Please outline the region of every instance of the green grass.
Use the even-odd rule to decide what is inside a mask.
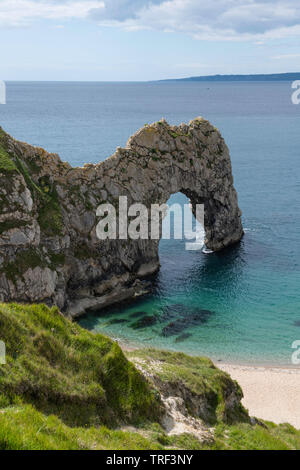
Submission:
[[[55,270],[58,266],[61,266],[65,264],[65,262],[66,258],[64,253],[53,253],[49,255],[49,256],[51,263],[51,268]]]
[[[95,335],[66,320],[55,307],[51,309],[43,305],[24,306],[16,304],[0,304],[0,322],[1,340],[6,343],[7,364],[0,367],[0,393],[6,397],[12,405],[21,398],[23,403],[30,403],[46,414],[54,413],[68,425],[89,425],[126,422],[135,422],[158,416],[160,408],[155,394],[143,377],[126,358],[117,344],[102,335]]]
[[[189,356],[179,353],[151,350],[135,351],[128,354],[131,358],[156,375],[162,385],[174,387],[174,393],[184,386],[187,407],[189,407],[189,394],[203,404],[209,403],[208,417],[214,416],[214,439],[209,443],[202,443],[192,434],[168,435],[158,423],[162,414],[162,408],[159,393],[124,355],[117,343],[101,335],[88,332],[66,318],[55,308],[49,308],[43,305],[0,304],[0,324],[1,340],[6,343],[7,364],[0,366],[0,450],[94,449],[123,450],[201,449],[205,450],[224,449],[300,449],[300,432],[287,424],[277,426],[273,423],[263,422],[251,425],[246,411],[239,407],[228,420],[224,404],[228,393],[242,394],[239,388],[224,372],[217,369],[209,359]]]
[[[10,157],[8,153],[0,146],[0,172],[12,172],[17,171],[17,168],[14,162]]]
[[[23,227],[27,225],[28,223],[28,222],[21,220],[6,220],[8,221],[0,222],[0,234],[1,234],[11,229]]]
[[[300,450],[300,431],[298,431],[289,424],[283,424],[277,425],[267,422],[265,422],[260,425],[250,426],[249,424],[239,423],[233,426],[227,427],[222,424],[217,427],[215,433],[215,442],[212,447],[213,449],[230,450]]]
[[[2,265],[0,272],[2,271],[10,281],[11,280],[15,285],[18,279],[23,278],[23,276],[28,269],[33,269],[37,267],[43,268],[48,267],[52,270],[54,270],[58,267],[64,265],[66,257],[64,253],[47,253],[50,260],[46,260],[42,253],[36,248],[30,248],[26,249],[20,249],[17,253],[14,261],[7,262]],[[19,224],[17,220],[15,224],[9,222],[4,224],[6,230],[15,227],[20,227],[27,224],[20,221]],[[0,234],[1,232],[2,224],[0,224]]]
[[[26,162],[29,169],[32,174],[39,174],[41,170],[41,166],[39,164],[38,166],[37,160],[38,162],[40,157],[37,154],[35,158],[36,159],[27,159]]]
[[[63,230],[63,225],[61,209],[59,203],[56,198],[52,193],[49,198],[42,201],[41,202],[39,209],[38,221],[41,229],[46,235],[50,236],[61,235]]]
[[[49,182],[49,177],[41,177],[38,185],[32,178],[25,164],[17,156],[16,158],[17,166],[20,172],[23,176],[26,182],[27,186],[30,190],[38,204],[38,220],[41,230],[47,235],[49,236],[62,235],[63,225],[61,208],[55,186]]]
[[[38,205],[38,220],[41,230],[47,235],[49,236],[62,235],[63,225],[61,208],[55,186],[56,185],[50,184],[48,177],[43,177],[37,182],[34,181],[27,167],[19,157],[15,156],[17,169],[23,176],[27,186],[31,192]],[[30,161],[29,165],[28,165],[32,173],[36,173],[36,171],[32,171],[32,161]]]
[[[70,427],[63,423],[60,419],[53,415],[47,416],[39,412],[32,405],[16,405],[2,408],[0,412],[0,450],[134,450],[160,450],[167,449],[210,450],[300,450],[300,432],[289,425],[285,424],[277,426],[271,423],[265,423],[263,427],[258,425],[240,424],[232,426],[219,425],[216,430],[215,442],[210,445],[202,444],[194,436],[185,433],[177,436],[167,436],[157,424],[152,430],[146,427],[136,432],[110,429],[105,426],[77,427]]]
[[[82,260],[84,260],[89,258],[94,255],[93,254],[91,250],[91,248],[89,248],[87,244],[83,243],[82,244],[75,247],[74,252],[74,256],[79,259]]]
[[[42,231],[50,236],[61,235],[63,230],[63,224],[61,208],[55,186],[55,184],[51,183],[49,177],[42,177],[39,181],[39,186],[42,192],[43,197],[40,201],[39,206],[39,212],[38,221]]]
[[[149,449],[158,450],[163,449],[162,445],[154,439],[145,437],[138,433],[111,430],[104,426],[97,427],[71,427],[66,425],[54,415],[46,416],[39,412],[30,405],[16,406],[3,409],[0,414],[0,450],[105,450],[138,450]]]
[[[2,269],[8,279],[15,283],[16,283],[17,279],[23,276],[23,275],[29,268],[33,269],[37,267],[46,267],[47,263],[43,260],[40,254],[35,248],[30,248],[25,250],[20,250],[16,255],[14,262],[12,261],[3,265]]]
[[[4,173],[8,173],[12,172],[17,171],[17,168],[14,162],[7,151],[7,136],[5,132],[3,131],[1,127],[0,128],[0,172]]]
[[[192,414],[199,416],[209,423],[214,424],[221,420],[230,423],[238,420],[242,421],[249,420],[247,413],[238,400],[236,405],[233,409],[229,409],[226,405],[226,399],[229,393],[233,392],[240,400],[243,396],[242,391],[238,384],[231,379],[229,375],[214,366],[210,359],[201,357],[192,357],[185,354],[151,349],[144,349],[129,353],[128,356],[131,360],[139,362],[141,358],[143,362],[143,367],[149,370],[163,382],[171,385],[175,389],[183,385],[190,399],[187,400],[187,406]],[[194,401],[203,403],[199,412],[194,405]],[[156,366],[153,366],[153,361],[155,361]]]
[[[62,235],[63,225],[61,206],[59,202],[56,190],[54,185],[49,183],[49,177],[42,177],[39,181],[35,181],[32,177],[34,174],[37,178],[40,168],[33,159],[26,161],[26,164],[21,158],[16,155],[11,156],[7,150],[7,142],[8,136],[0,127],[0,172],[5,173],[6,176],[15,171],[22,175],[30,192],[37,203],[38,207],[38,221],[43,232],[49,236]]]
[[[23,162],[19,157],[15,155],[16,162],[16,166],[20,174],[22,174],[27,186],[31,192],[31,194],[35,195],[35,198],[38,194],[39,198],[40,198],[44,196],[44,194],[41,188],[35,183],[31,177],[29,172],[26,166]]]

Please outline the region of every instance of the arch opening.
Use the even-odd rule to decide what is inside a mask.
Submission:
[[[160,255],[170,250],[174,252],[185,250],[192,251],[196,250],[199,251],[203,249],[205,245],[205,239],[204,220],[198,221],[195,216],[192,210],[191,201],[183,192],[177,192],[179,193],[172,194],[166,203],[169,209],[169,214],[162,222],[162,236],[159,245],[159,253]]]

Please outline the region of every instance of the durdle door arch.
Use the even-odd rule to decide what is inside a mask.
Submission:
[[[2,200],[0,219],[3,229],[0,236],[0,299],[55,304],[70,316],[78,316],[88,309],[99,309],[110,304],[143,292],[144,286],[140,279],[159,269],[158,240],[99,240],[96,234],[98,220],[96,216],[97,207],[106,201],[116,206],[120,196],[127,196],[129,205],[142,202],[149,210],[152,204],[165,204],[173,193],[181,192],[189,198],[193,206],[204,203],[205,213],[204,222],[207,247],[215,252],[239,241],[243,235],[241,216],[233,180],[231,163],[228,149],[219,131],[203,118],[196,118],[187,125],[171,126],[164,120],[145,126],[130,138],[125,148],[118,148],[113,156],[95,165],[87,164],[82,168],[73,168],[54,154],[48,154],[45,150],[18,142],[1,130],[0,137],[1,150],[7,155],[6,168],[0,168],[0,193]]]

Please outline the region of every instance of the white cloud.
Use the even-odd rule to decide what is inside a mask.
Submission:
[[[210,65],[208,65],[197,62],[193,62],[189,63],[190,62],[186,63],[173,64],[173,67],[178,68],[185,68],[183,69],[192,68],[198,68],[196,69],[204,68],[208,68],[212,66]]]
[[[123,27],[127,29],[139,29],[143,28],[164,31],[171,31],[187,33],[193,35],[196,39],[233,41],[242,40],[249,40],[260,41],[300,35],[300,0],[217,0],[211,1],[203,0],[104,0],[105,8],[91,10],[90,17],[97,21],[102,25]]]
[[[0,25],[5,27],[14,26],[22,26],[30,24],[33,20],[40,19],[48,19],[61,20],[73,18],[87,18],[91,10],[96,8],[99,9],[104,8],[104,2],[95,0],[94,1],[74,0],[64,1],[48,0],[0,0]]]
[[[96,9],[91,12],[91,16],[94,19],[105,19],[119,22],[123,22],[129,19],[137,19],[140,13],[144,9],[148,9],[154,6],[154,5],[163,3],[164,0],[104,0],[104,8]]]
[[[192,35],[195,39],[231,41],[250,40],[258,44],[266,40],[300,36],[300,0],[133,0],[0,0],[0,26],[21,26],[26,25],[37,19],[46,18],[60,21],[71,18],[91,19],[102,25],[122,28],[132,31],[143,29],[148,29],[167,32],[180,32]]]
[[[288,59],[299,58],[300,58],[300,53],[298,54],[284,54],[271,57],[276,60]]]

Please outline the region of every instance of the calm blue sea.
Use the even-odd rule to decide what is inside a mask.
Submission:
[[[75,165],[103,160],[126,142],[127,138],[141,126],[164,117],[171,123],[177,124],[202,115],[220,129],[230,149],[236,186],[246,234],[241,244],[224,252],[210,255],[185,251],[183,241],[161,241],[160,251],[162,266],[152,294],[135,302],[114,308],[101,315],[84,317],[80,322],[85,327],[102,332],[130,343],[162,347],[194,354],[204,354],[223,361],[267,363],[291,365],[292,342],[300,338],[300,138],[300,107],[291,103],[291,82],[267,83],[205,83],[175,82],[153,83],[7,83],[7,105],[0,105],[0,126],[17,138],[60,154],[61,158]],[[155,316],[156,322],[151,326],[136,329],[135,321],[145,315]],[[188,319],[201,310],[208,311],[200,325],[195,325]],[[175,336],[166,326],[171,322],[185,324]],[[174,200],[184,201],[183,196],[177,195]]]

